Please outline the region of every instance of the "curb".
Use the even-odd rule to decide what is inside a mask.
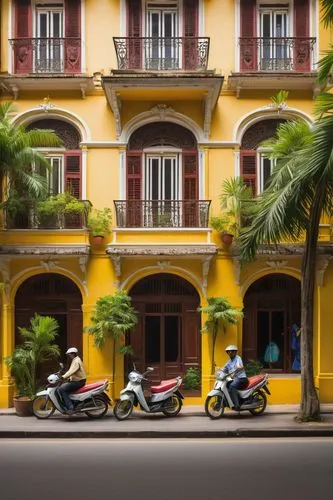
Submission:
[[[53,439],[51,438],[72,439],[80,438],[97,439],[103,438],[110,439],[122,439],[133,438],[137,439],[162,438],[182,438],[186,439],[193,438],[197,439],[202,438],[210,439],[215,438],[275,438],[298,437],[333,437],[333,428],[325,429],[308,429],[282,428],[263,429],[259,430],[253,429],[240,428],[232,430],[212,431],[129,431],[122,432],[120,431],[73,431],[69,432],[63,431],[0,431],[0,439],[9,438],[15,439],[24,438]]]

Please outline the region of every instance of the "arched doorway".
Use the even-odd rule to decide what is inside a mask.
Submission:
[[[247,291],[244,300],[243,341],[243,356],[245,361],[254,360],[259,360],[267,370],[286,372],[298,371],[296,367],[295,356],[299,354],[298,330],[300,326],[301,312],[301,284],[297,279],[283,274],[273,274],[264,277],[252,284]],[[266,348],[271,341],[279,348],[274,352],[279,358],[272,363],[265,360]]]
[[[59,322],[59,335],[56,342],[59,346],[63,355],[67,347],[71,345],[76,346],[82,355],[82,332],[83,328],[82,311],[82,297],[80,291],[75,283],[68,278],[58,274],[52,273],[45,273],[28,278],[25,282],[21,284],[17,291],[15,299],[15,344],[20,344],[20,338],[18,327],[27,327],[30,323],[30,319],[36,313],[53,317]]]
[[[184,374],[189,367],[200,367],[200,315],[196,312],[200,302],[199,294],[190,283],[179,277],[169,274],[158,274],[144,278],[134,285],[130,292],[135,309],[139,312],[139,322],[128,340],[134,351],[133,360],[139,370],[144,370],[148,366],[152,366],[155,370],[151,376],[151,380],[159,380]]]

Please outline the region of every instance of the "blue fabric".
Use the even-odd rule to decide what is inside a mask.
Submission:
[[[267,363],[274,363],[278,361],[279,359],[280,352],[279,348],[275,342],[269,342],[265,350],[264,357],[264,361]]]
[[[223,371],[224,372],[228,374],[233,372],[234,371],[239,368],[243,368],[243,364],[242,359],[240,356],[236,355],[235,358],[231,359],[226,363],[222,369]],[[235,375],[235,379],[240,378],[246,378],[246,373],[244,369],[242,369]]]
[[[84,380],[66,382],[60,386],[58,390],[61,395],[62,396],[65,409],[69,410],[73,410],[74,405],[73,404],[72,400],[70,399],[69,395],[73,392],[84,386],[86,381],[83,379]]]
[[[301,360],[300,353],[301,343],[300,330],[299,326],[295,323],[292,325],[291,332],[291,348],[294,352],[294,359],[292,365],[292,370],[298,370],[298,372],[301,368]]]

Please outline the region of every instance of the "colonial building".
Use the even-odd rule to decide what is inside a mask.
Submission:
[[[83,332],[98,297],[126,288],[139,314],[139,323],[128,339],[134,350],[134,359],[138,368],[153,366],[155,379],[184,374],[189,367],[199,367],[202,375],[201,391],[186,401],[200,404],[210,387],[210,337],[200,332],[204,320],[196,309],[212,296],[225,296],[237,307],[244,308],[244,320],[239,326],[219,335],[216,356],[218,366],[225,361],[224,347],[229,343],[237,343],[245,359],[260,360],[271,374],[271,403],[297,403],[300,396],[299,370],[295,366],[294,326],[300,323],[300,272],[302,245],[282,244],[273,249],[262,248],[256,262],[241,268],[234,246],[226,247],[209,225],[209,216],[218,214],[222,180],[241,175],[257,194],[263,189],[273,167],[259,146],[263,140],[274,136],[278,124],[289,119],[313,120],[313,98],[319,90],[316,81],[316,63],[331,39],[319,24],[319,1],[311,0],[1,0],[1,42],[0,101],[14,100],[17,112],[13,123],[27,127],[53,129],[63,139],[63,147],[45,151],[53,167],[49,178],[51,194],[68,191],[97,208],[110,207],[113,211],[113,230],[105,245],[95,245],[87,229],[85,216],[48,223],[35,219],[31,205],[18,214],[3,213],[0,235],[0,270],[5,287],[0,304],[0,407],[9,406],[14,389],[3,357],[11,354],[18,340],[17,327],[26,325],[35,312],[54,316],[60,324],[59,346],[76,345],[82,352],[90,381],[108,376],[112,393],[118,397],[128,367],[122,356],[117,355],[115,380],[112,380],[112,345],[100,351],[93,346],[92,338]],[[321,225],[315,300],[315,374],[321,402],[331,402],[333,389],[333,337],[331,332],[333,280],[331,226],[328,220]],[[286,105],[275,107],[270,98],[281,89],[290,91]],[[265,351],[270,341],[275,343],[280,354],[274,363],[265,362]]]

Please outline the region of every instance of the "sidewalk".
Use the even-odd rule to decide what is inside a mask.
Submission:
[[[262,416],[253,417],[249,412],[238,413],[226,411],[225,415],[219,420],[212,420],[205,415],[203,407],[199,406],[184,406],[180,414],[174,418],[167,418],[160,414],[148,415],[140,411],[135,411],[129,420],[119,422],[113,417],[112,408],[102,420],[90,420],[85,415],[79,416],[65,417],[56,412],[49,420],[39,420],[34,417],[17,417],[13,408],[0,410],[0,438],[21,438],[25,437],[38,438],[164,438],[168,437],[178,438],[258,437],[288,437],[333,436],[333,405],[321,405],[322,421],[317,423],[296,423],[294,419],[298,409],[297,405],[270,405]]]

